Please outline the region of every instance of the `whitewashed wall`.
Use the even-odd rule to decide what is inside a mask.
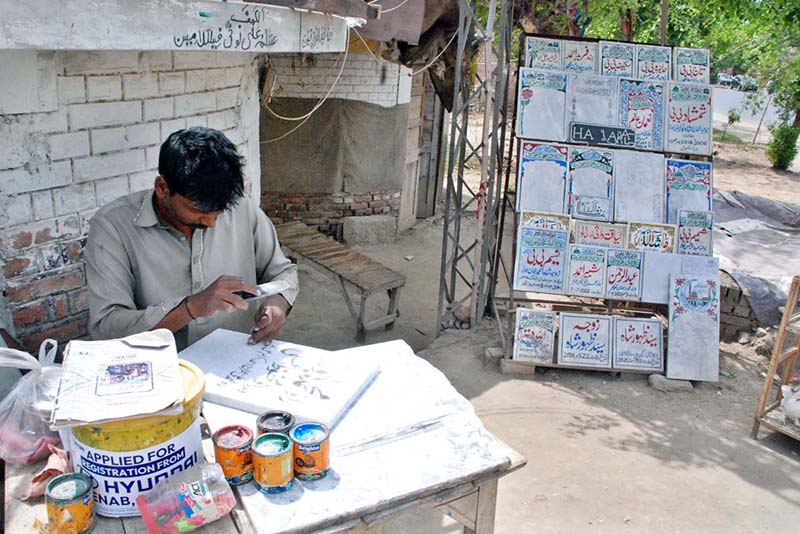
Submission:
[[[152,186],[156,174],[159,146],[171,132],[189,126],[206,126],[223,130],[247,158],[247,189],[255,199],[260,196],[257,79],[254,54],[207,52],[38,52],[40,85],[31,89],[30,84],[19,84],[13,93],[0,90],[0,110],[30,106],[32,110],[51,109],[45,112],[0,114],[0,284],[7,294],[0,302],[0,313],[10,319],[18,335],[34,347],[45,336],[75,337],[85,332],[86,300],[82,249],[89,221],[98,208],[120,196]],[[3,66],[0,70],[5,78],[14,74]],[[0,54],[0,62],[10,65]],[[29,91],[22,99],[19,91]]]
[[[341,77],[329,97],[353,100],[376,104],[386,107],[409,103],[411,94],[411,80],[408,70],[399,65],[387,62],[380,64],[368,53],[350,53],[348,55]],[[334,66],[340,53],[307,55],[297,54],[283,54],[269,55],[277,74],[272,96],[279,97],[320,98],[324,96],[336,79],[341,65]]]

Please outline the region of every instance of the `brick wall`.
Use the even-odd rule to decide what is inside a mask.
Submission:
[[[120,196],[153,186],[160,144],[172,131],[189,126],[207,126],[223,130],[238,146],[247,159],[248,190],[257,198],[260,192],[260,167],[258,157],[258,107],[253,54],[189,52],[60,52],[55,55],[57,110],[44,113],[0,115],[0,240],[0,283],[5,291],[0,303],[0,313],[12,326],[11,330],[33,351],[47,336],[63,341],[86,334],[88,310],[83,251],[89,221],[98,208]]]
[[[408,89],[401,81],[401,69],[399,65],[386,62],[380,64],[368,53],[357,54],[350,52],[342,73],[329,98],[352,99],[388,107],[408,102]],[[272,97],[322,98],[336,80],[341,65],[335,65],[339,54],[279,54],[269,56],[276,73]]]
[[[300,220],[331,236],[338,238],[339,230],[343,217],[382,214],[397,216],[400,208],[400,191],[384,191],[369,193],[354,194],[342,193],[326,194],[286,193],[274,191],[264,191],[261,198],[261,206],[274,223],[286,222]]]
[[[747,295],[731,276],[724,272],[720,271],[721,289],[720,338],[727,341],[737,340],[741,332],[755,330],[759,325],[747,299]]]

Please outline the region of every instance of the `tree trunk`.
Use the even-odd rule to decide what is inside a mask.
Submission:
[[[800,131],[800,110],[796,110],[795,113],[795,117],[793,123],[793,127],[799,129]]]
[[[624,40],[629,42],[632,41],[632,38],[634,22],[635,17],[633,9],[624,9],[620,17],[621,28],[624,36]]]

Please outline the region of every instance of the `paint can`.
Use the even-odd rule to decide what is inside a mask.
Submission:
[[[48,532],[60,534],[85,534],[91,532],[95,525],[94,503],[91,479],[85,475],[80,473],[61,474],[47,483],[45,491],[45,497],[48,521]]]
[[[289,435],[294,443],[294,464],[295,475],[299,480],[310,481],[320,480],[325,477],[329,469],[330,462],[329,449],[329,430],[323,423],[308,422],[298,424],[292,428]]]
[[[280,433],[288,435],[289,431],[294,425],[294,418],[290,413],[283,411],[268,411],[257,418],[257,431],[258,435],[266,433]]]
[[[184,399],[181,411],[173,415],[151,415],[144,417],[74,427],[70,430],[69,449],[74,470],[88,475],[92,480],[94,490],[95,510],[98,515],[113,517],[128,517],[140,515],[135,503],[138,495],[151,491],[158,482],[204,461],[199,413],[202,407],[202,397],[204,390],[204,374],[199,368],[187,361],[179,360],[179,366],[184,392]]]
[[[253,445],[253,478],[260,491],[270,494],[283,492],[291,488],[293,476],[293,445],[291,440],[286,434],[278,433],[265,433],[257,437]]]
[[[244,484],[251,481],[253,477],[253,465],[252,456],[253,434],[249,428],[241,425],[230,425],[220,429],[211,437],[214,447],[216,463],[220,465],[229,484],[236,486]]]

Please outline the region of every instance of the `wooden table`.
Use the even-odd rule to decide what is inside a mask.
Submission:
[[[462,523],[467,534],[492,534],[494,526],[498,479],[525,465],[526,460],[486,431],[474,413],[471,404],[452,387],[442,373],[420,358],[404,342],[396,341],[351,349],[368,354],[381,361],[381,373],[334,430],[331,437],[331,473],[319,482],[296,482],[291,491],[278,495],[263,495],[250,484],[238,488],[239,504],[233,515],[197,532],[234,533],[326,533],[377,534],[388,521],[434,507]],[[32,532],[33,517],[46,518],[41,498],[28,505],[7,497],[6,532],[11,534]],[[204,413],[212,429],[236,422],[253,427],[256,416],[205,402]],[[117,520],[100,518],[96,532],[101,533],[145,533],[140,518]],[[7,492],[19,481],[20,470],[9,469]]]

